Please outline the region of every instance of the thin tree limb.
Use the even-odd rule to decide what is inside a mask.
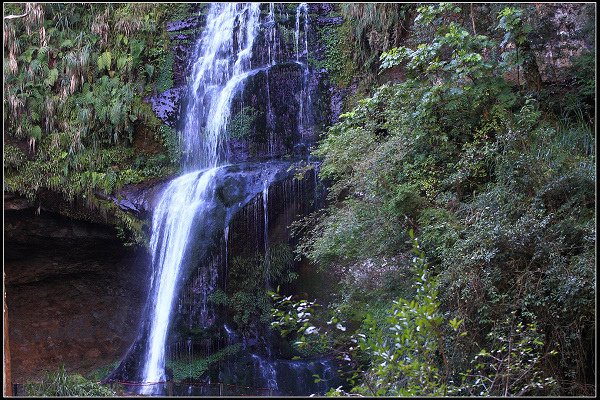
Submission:
[[[473,3],[470,3],[470,13],[473,30],[474,35],[477,35],[475,25],[474,14],[473,7]]]
[[[28,12],[24,13],[26,14],[20,15],[9,15],[2,17],[5,19],[11,19],[20,18],[24,17],[28,15]]]

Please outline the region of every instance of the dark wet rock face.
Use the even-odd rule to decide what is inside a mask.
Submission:
[[[217,280],[219,273],[219,265],[212,265],[212,269],[207,266],[207,258],[214,253],[219,244],[222,237],[224,227],[228,225],[237,213],[267,187],[281,181],[288,179],[293,175],[294,171],[290,169],[290,163],[284,162],[269,162],[240,164],[221,167],[215,174],[215,196],[211,199],[208,207],[204,208],[202,215],[196,215],[190,240],[185,251],[186,256],[184,263],[185,267],[182,274],[182,281],[194,283],[193,275],[196,268],[203,280]],[[142,323],[139,334],[122,363],[111,375],[108,379],[131,380],[142,380],[141,370],[151,321],[146,318]],[[206,309],[211,307],[201,296],[197,296],[195,304],[186,311],[179,310],[175,318],[174,327],[178,324],[177,320],[186,320],[189,325],[202,327],[215,325],[216,313],[209,309],[207,314]],[[144,198],[145,204],[156,204],[156,198]],[[201,286],[205,291],[206,282],[202,282]]]
[[[173,88],[166,90],[162,93],[148,98],[146,101],[149,102],[158,118],[164,121],[168,126],[175,127],[179,114],[179,105],[183,88],[179,87],[177,88]]]
[[[135,336],[145,299],[148,283],[147,252],[123,247],[114,230],[99,224],[76,221],[45,211],[38,215],[31,207],[17,211],[5,211],[5,257],[4,261],[6,296],[8,306],[12,372],[13,382],[23,383],[27,380],[39,380],[45,372],[55,370],[63,363],[69,372],[87,373],[99,367],[113,363],[122,357]]]
[[[339,382],[336,364],[330,360],[290,361],[288,352],[281,349],[275,337],[257,323],[252,329],[237,333],[226,326],[235,327],[232,317],[207,301],[203,294],[209,294],[219,289],[233,296],[227,285],[234,278],[228,274],[227,263],[237,256],[245,257],[264,252],[265,248],[290,241],[289,226],[293,221],[317,207],[320,200],[313,169],[306,172],[301,180],[293,179],[297,172],[288,162],[266,162],[237,164],[221,167],[215,178],[215,198],[194,223],[193,232],[186,253],[185,269],[177,291],[176,312],[172,318],[167,344],[169,359],[180,359],[186,352],[195,358],[209,356],[232,344],[232,337],[243,349],[234,356],[212,366],[206,375],[198,378],[263,387],[277,383],[274,394],[298,394],[325,393],[332,384]],[[121,364],[106,380],[142,380],[141,373],[145,355],[149,321],[144,321],[139,335]],[[314,373],[326,374],[326,380],[319,384],[314,384],[312,377]],[[144,204],[156,204],[155,200],[146,197]],[[195,391],[191,395],[205,395],[214,393]],[[226,242],[223,233],[225,225],[229,227]],[[270,373],[278,373],[277,377],[271,377]],[[195,332],[191,339],[190,332]]]
[[[307,54],[303,46],[296,48],[294,34],[296,19],[296,4],[274,4],[274,21],[263,23],[253,46],[252,66],[267,66],[274,61],[272,66],[248,79],[242,91],[233,101],[231,119],[238,129],[228,131],[229,139],[227,145],[230,162],[258,161],[286,156],[303,157],[308,154],[308,148],[316,142],[319,129],[329,123],[329,110],[317,108],[308,110],[306,98],[310,96],[311,103],[328,103],[329,89],[323,82],[328,76],[312,69],[306,62],[307,56],[320,56],[316,54]],[[181,20],[169,22],[166,27],[170,35],[174,57],[173,69],[174,87],[146,99],[160,119],[170,126],[181,129],[182,120],[181,115],[188,101],[187,85],[193,63],[197,40],[202,32],[205,21],[206,5],[197,14]],[[310,4],[309,9],[312,20],[307,34],[310,45],[309,53],[313,51],[316,34],[312,24],[320,26],[342,23],[341,17],[329,17],[333,9],[332,4]],[[268,3],[260,7],[263,17],[268,13]],[[300,107],[303,107],[304,121],[299,122]],[[303,25],[300,34],[304,35]],[[299,56],[301,63],[296,62]]]
[[[204,23],[204,19],[202,15],[198,15],[187,18],[183,20],[173,21],[168,22],[166,29],[169,32],[175,32],[184,30],[195,29],[203,25]]]
[[[537,27],[536,37],[532,37],[532,48],[534,52],[539,73],[543,82],[548,83],[564,83],[572,79],[572,58],[579,55],[584,51],[593,49],[595,45],[593,42],[594,34],[595,7],[592,3],[584,5],[575,3],[563,4],[540,3],[536,5],[532,18]]]
[[[280,158],[286,155],[293,155],[297,158],[302,158],[295,145],[303,141],[308,142],[313,142],[315,138],[310,135],[303,137],[298,128],[298,123],[301,98],[303,68],[299,64],[292,62],[276,65],[249,78],[242,92],[234,101],[232,105],[232,122],[230,132],[230,138],[228,142],[230,162],[242,162],[273,158]],[[235,123],[249,113],[253,116],[247,125],[240,126]],[[269,111],[274,116],[271,122],[268,121]]]

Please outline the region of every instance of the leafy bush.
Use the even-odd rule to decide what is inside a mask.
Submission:
[[[391,335],[381,327],[402,313],[407,328],[411,309],[402,302],[386,310],[378,306],[377,317],[364,325],[374,332],[357,363],[359,372],[351,384],[364,394],[435,392],[445,387],[463,394],[590,394],[594,327],[594,302],[595,188],[593,123],[584,112],[553,114],[537,84],[530,48],[529,6],[491,9],[498,18],[478,35],[471,23],[473,9],[451,4],[419,6],[414,27],[418,41],[382,53],[382,69],[396,68],[405,72],[404,82],[382,84],[330,128],[314,153],[323,160],[319,175],[329,183],[329,206],[296,224],[295,231],[301,238],[297,251],[322,267],[332,269],[339,277],[338,306],[349,309],[350,324],[362,323],[379,297],[385,305],[384,285],[373,286],[391,262],[398,264],[407,257],[406,232],[414,228],[429,255],[430,271],[439,282],[436,304],[441,316],[454,316],[458,337],[442,323],[437,331],[436,350],[446,356],[426,363],[418,357],[384,365],[384,354],[393,354]],[[505,371],[488,355],[499,350],[503,361],[511,354],[507,342],[524,353]],[[432,366],[422,382],[411,387],[410,380],[410,360]],[[407,274],[392,269],[384,280],[398,283],[395,290],[406,295]],[[417,336],[413,338],[424,355],[432,342]],[[589,86],[594,79],[586,68],[578,82]],[[484,349],[489,349],[478,357],[477,368],[467,363]],[[518,70],[526,73],[515,82],[513,72]],[[358,379],[366,370],[368,378],[362,384]]]
[[[249,139],[253,134],[252,129],[254,126],[256,120],[259,116],[259,111],[258,111],[252,107],[246,106],[241,109],[231,120],[227,128],[227,132],[229,136],[238,139]]]
[[[541,394],[556,394],[557,383],[554,377],[545,375],[543,369],[546,358],[556,356],[557,350],[545,350],[544,334],[538,331],[535,321],[526,325],[517,319],[514,311],[507,320],[488,334],[493,350],[489,351],[482,349],[475,357],[471,363],[475,366],[462,374],[462,382],[459,388],[455,388],[456,394],[475,396],[519,396]]]
[[[91,396],[104,397],[109,397],[116,396],[116,393],[109,389],[94,382],[88,380],[78,374],[69,375],[65,370],[63,365],[57,371],[48,373],[39,383],[33,382],[28,382],[25,386],[25,391],[28,396],[45,397],[87,397]]]
[[[352,390],[359,393],[371,395],[402,396],[444,395],[446,388],[438,367],[441,363],[438,356],[440,327],[444,319],[440,312],[435,279],[431,278],[423,253],[419,247],[418,242],[413,241],[414,256],[411,267],[417,279],[413,283],[416,290],[413,298],[409,300],[401,299],[394,301],[392,307],[388,309],[384,328],[367,314],[364,333],[358,333],[358,349],[369,354],[370,366],[363,374],[361,384]],[[411,230],[411,236],[414,240],[414,235]]]
[[[149,126],[157,132],[162,125],[142,98],[150,93],[158,68],[162,80],[173,71],[163,64],[164,55],[169,53],[167,32],[156,33],[157,27],[164,23],[166,7],[137,4],[110,5],[13,3],[5,11],[14,15],[28,14],[23,18],[15,18],[3,21],[6,32],[4,47],[10,61],[5,74],[4,100],[7,108],[4,117],[7,141],[28,149],[25,159],[9,151],[5,172],[7,190],[19,193],[33,200],[46,190],[63,194],[67,201],[82,197],[93,208],[99,203],[93,198],[97,190],[109,194],[124,185],[172,173],[177,162],[177,154],[171,151],[170,135],[161,135],[170,152],[159,162],[134,165],[133,134],[143,126]]]
[[[197,379],[207,372],[210,365],[215,363],[237,353],[241,350],[241,343],[237,343],[226,347],[205,358],[189,360],[172,360],[168,361],[166,366],[173,372],[173,380],[178,382],[187,379]]]
[[[297,278],[297,274],[292,270],[293,262],[293,254],[290,247],[283,242],[270,246],[266,255],[255,253],[249,256],[237,256],[230,261],[227,280],[228,284],[226,293],[218,293],[212,298],[213,302],[224,304],[228,307],[239,330],[246,331],[254,328],[259,324],[264,324],[270,321],[271,300],[267,291],[267,286],[291,282]]]

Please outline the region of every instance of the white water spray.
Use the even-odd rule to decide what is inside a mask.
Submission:
[[[184,166],[186,170],[206,169],[189,173],[173,180],[162,194],[153,219],[151,245],[154,272],[151,283],[150,323],[147,353],[143,370],[143,381],[148,382],[157,382],[165,379],[165,345],[182,265],[194,219],[198,215],[204,214],[214,198],[214,179],[218,164],[223,162],[223,146],[225,130],[230,117],[231,102],[249,76],[253,75],[263,69],[251,69],[252,48],[258,31],[260,10],[258,3],[213,3],[207,18],[207,25],[196,49],[197,58],[192,69],[192,79],[190,83],[190,101],[186,112],[185,127],[182,133]],[[152,392],[151,386],[146,386],[145,392]]]
[[[310,94],[308,92],[308,79],[309,75],[308,64],[308,3],[300,3],[296,10],[295,33],[296,63],[300,65],[303,70],[302,85],[299,102],[298,123],[298,130],[301,134],[302,142],[304,142],[305,128],[305,123],[307,118],[306,114],[308,110],[308,105],[311,104]],[[304,50],[302,54],[305,55],[305,62],[300,61],[301,56],[299,43],[300,41],[300,32],[301,34],[300,24],[301,14],[304,19],[304,23],[303,27],[304,33]]]
[[[214,188],[212,184],[216,169],[214,168],[184,175],[172,181],[164,192],[156,209],[153,219],[153,232],[150,244],[153,256],[154,273],[152,277],[152,301],[150,308],[152,314],[149,339],[149,351],[147,355],[143,374],[145,382],[160,382],[164,377],[165,344],[171,313],[173,308],[174,294],[180,274],[180,269],[195,216],[207,206],[213,196]]]
[[[233,97],[243,86],[246,78],[252,74],[251,67],[252,48],[258,32],[260,11],[258,3],[212,3],[207,19],[207,25],[196,49],[197,58],[192,68],[192,80],[190,84],[190,100],[186,113],[185,126],[182,133],[184,167],[188,170],[215,166],[223,161],[224,132],[230,117],[230,108]]]

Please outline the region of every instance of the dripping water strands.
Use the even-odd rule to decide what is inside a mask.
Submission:
[[[187,344],[187,356],[188,370],[189,376],[192,376],[192,369],[191,371],[192,366],[193,352],[192,341],[191,337],[188,337],[186,344]]]
[[[265,279],[265,283],[268,289],[270,286],[270,256],[269,252],[268,231],[268,206],[269,184],[266,180],[263,185],[262,197],[263,203],[264,227],[263,237],[264,247]]]
[[[223,325],[223,326],[227,336],[227,345],[231,345],[238,342],[239,339],[237,334],[226,324]]]
[[[305,141],[306,127],[310,113],[309,107],[311,103],[310,94],[308,90],[309,69],[308,60],[308,30],[309,26],[308,17],[308,3],[300,3],[296,9],[295,32],[296,63],[302,68],[302,77],[299,103],[298,120],[298,130],[303,145]],[[303,39],[304,48],[302,54],[300,51],[301,21],[301,15],[304,21],[303,28]],[[305,60],[301,62],[301,54]]]
[[[275,22],[274,7],[274,3],[269,3],[269,13],[267,23],[268,28],[267,39],[268,61],[268,65],[272,66],[276,64],[277,54],[277,44],[276,40],[277,34],[277,26]],[[269,70],[267,68],[266,74],[267,111],[266,116],[267,129],[269,135],[268,144],[268,153],[270,157],[273,157],[275,153],[275,117],[271,102],[271,96],[269,78]]]
[[[267,114],[266,116],[267,128],[269,136],[268,143],[268,153],[270,157],[274,157],[276,144],[275,143],[275,116],[273,112],[271,101],[270,89],[269,78],[269,71],[267,68],[266,73],[266,81],[267,103]]]
[[[258,369],[263,382],[261,383],[271,389],[276,390],[278,389],[277,378],[277,373],[274,362],[269,361],[264,359],[256,354],[251,354],[252,359],[253,358],[255,365]]]
[[[227,224],[224,229],[224,242],[225,246],[224,253],[224,260],[225,260],[224,264],[225,268],[224,275],[223,281],[224,279],[224,291],[226,291],[227,287],[228,265],[228,252],[229,230],[229,224]]]

